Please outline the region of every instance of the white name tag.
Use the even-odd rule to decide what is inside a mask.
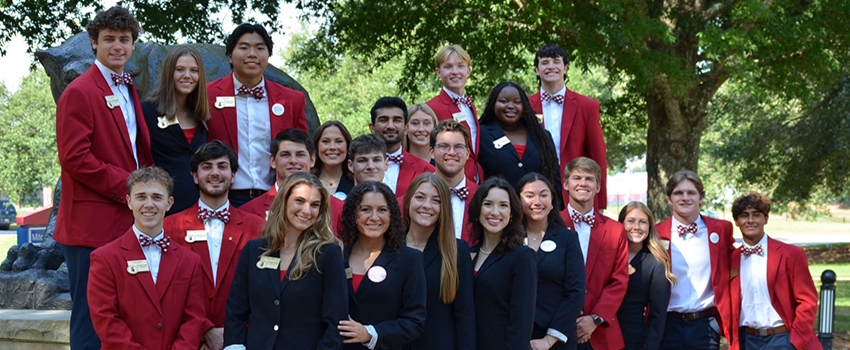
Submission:
[[[465,113],[461,111],[462,112],[453,113],[452,116],[454,120],[455,121],[461,123],[466,121],[466,115]]]
[[[205,230],[187,230],[185,240],[189,243],[193,243],[199,241],[207,241],[207,234]]]
[[[279,269],[280,262],[280,258],[264,256],[262,256],[255,266],[260,269]]]
[[[128,273],[134,275],[140,272],[149,272],[150,270],[146,260],[142,259],[143,260],[131,260],[127,262],[128,267],[127,268]]]
[[[508,136],[504,136],[500,138],[494,141],[493,140],[493,144],[496,149],[500,149],[504,147],[505,145],[510,144],[510,140],[506,137]]]
[[[161,117],[157,117],[157,126],[161,129],[165,129],[170,126],[179,124],[177,119],[175,118],[172,119],[165,116],[159,116]]]
[[[118,97],[114,95],[109,95],[111,96],[105,96],[106,104],[107,107],[111,109],[120,106],[120,101]]]
[[[217,96],[216,99],[214,106],[219,109],[236,107],[235,98],[234,96]]]

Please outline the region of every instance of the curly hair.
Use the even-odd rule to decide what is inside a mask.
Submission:
[[[538,181],[543,182],[547,187],[552,195],[552,208],[547,217],[548,226],[553,226],[566,228],[566,224],[564,220],[561,216],[559,210],[557,210],[557,203],[555,202],[556,194],[560,192],[560,190],[556,190],[552,183],[541,174],[536,172],[532,172],[525,175],[520,179],[515,187],[517,195],[521,196],[523,189],[527,184]],[[527,226],[527,217],[524,217],[522,225]]]
[[[480,124],[496,123],[495,107],[498,97],[502,90],[508,87],[512,87],[516,89],[520,95],[522,107],[522,115],[519,122],[524,126],[527,131],[529,137],[535,144],[540,152],[542,162],[540,173],[548,179],[551,183],[560,183],[561,179],[558,162],[548,161],[558,159],[554,144],[551,137],[547,133],[545,129],[540,125],[526,93],[520,86],[513,82],[502,82],[493,88],[489,96],[484,112],[479,120]],[[561,191],[555,191],[555,203],[564,203]]]
[[[106,10],[98,12],[93,20],[86,25],[86,30],[92,40],[97,42],[100,32],[105,29],[123,32],[127,31],[131,33],[134,42],[138,39],[141,28],[137,19],[124,7],[114,6]],[[92,51],[96,54],[96,49]]]
[[[524,219],[524,216],[519,199],[511,186],[505,179],[499,176],[489,178],[483,183],[479,187],[474,194],[468,208],[468,216],[472,231],[469,238],[474,242],[482,242],[484,235],[484,229],[479,219],[481,214],[483,202],[492,189],[500,189],[504,190],[508,193],[510,205],[510,220],[507,226],[502,230],[500,242],[494,250],[497,253],[502,253],[514,250],[517,246],[522,244],[525,233],[522,223]]]
[[[373,181],[369,181],[354,186],[348,194],[343,206],[341,217],[342,225],[341,236],[342,240],[345,245],[352,245],[356,243],[359,237],[360,233],[357,226],[357,221],[359,214],[359,210],[364,196],[368,193],[378,193],[382,195],[387,203],[390,214],[390,221],[388,229],[383,235],[387,244],[396,251],[400,252],[405,243],[405,229],[399,205],[397,199],[388,186],[382,183]]]
[[[769,216],[771,205],[770,201],[767,197],[756,192],[752,192],[734,200],[731,208],[733,217],[735,220],[748,209],[751,208],[756,210],[756,212],[762,213],[765,217]]]

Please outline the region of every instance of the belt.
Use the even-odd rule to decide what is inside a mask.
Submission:
[[[252,199],[260,196],[266,192],[267,192],[267,190],[255,189],[242,189],[240,190],[230,190],[229,193],[230,195],[243,196],[247,197],[252,198]]]
[[[668,318],[680,319],[684,321],[692,321],[708,317],[715,316],[718,314],[716,307],[712,307],[696,312],[686,313],[672,312],[668,312],[667,315]]]
[[[777,334],[788,333],[789,329],[784,325],[776,327],[755,328],[749,327],[745,327],[747,334],[754,335],[761,337],[771,336]]]

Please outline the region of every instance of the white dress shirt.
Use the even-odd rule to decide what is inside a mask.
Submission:
[[[741,303],[740,326],[755,328],[777,327],[784,324],[781,318],[772,306],[767,280],[768,268],[767,264],[768,244],[766,233],[758,243],[762,248],[762,254],[741,255],[740,268],[740,285],[742,298]],[[753,248],[744,242],[743,247]]]
[[[134,225],[133,226],[134,233],[135,233],[146,259],[154,284],[156,284],[162,252],[160,247],[156,244],[152,244],[148,246],[142,246],[140,240],[140,236],[148,236],[143,233]],[[160,239],[164,237],[164,231],[157,236],[153,239]]]
[[[219,264],[219,260],[225,223],[216,217],[213,217],[204,221],[204,226],[207,236],[207,245],[209,253],[209,257],[211,264],[214,286],[217,285],[217,268]],[[229,201],[228,201],[218,209],[214,209],[199,200],[199,208],[206,209],[213,211],[229,209]]]
[[[137,130],[137,126],[135,112],[135,105],[130,92],[126,85],[116,85],[112,79],[112,74],[120,74],[123,72],[114,72],[97,60],[94,61],[112,91],[114,96],[118,97],[120,101],[120,106],[129,135],[133,155],[135,159],[137,170],[139,166],[136,144]],[[104,99],[103,104],[107,103]]]
[[[677,277],[678,281],[671,289],[671,294],[667,311],[685,313],[696,312],[715,306],[715,296],[711,280],[712,269],[711,264],[708,228],[700,216],[695,222],[697,226],[697,234],[688,233],[681,238],[678,233],[678,226],[686,226],[690,225],[678,222],[675,217],[671,217],[671,271]]]
[[[271,133],[268,92],[266,88],[264,78],[257,86],[263,87],[266,92],[261,100],[256,100],[253,96],[238,94],[238,88],[244,85],[233,76],[238,128],[238,162],[239,168],[236,173],[232,188],[234,190],[257,189],[266,190],[270,189],[275,179],[275,173],[269,164]]]
[[[470,134],[471,138],[471,144],[474,154],[477,150],[477,121],[475,117],[472,112],[472,109],[467,105],[463,103],[456,104],[462,112],[466,115],[466,120],[469,127]],[[463,97],[451,91],[444,86],[443,89],[448,95],[451,98],[456,98]]]
[[[586,264],[588,254],[589,240],[591,232],[591,227],[586,222],[582,221],[583,222],[577,223],[573,222],[573,226],[578,234],[580,245],[585,263]],[[574,209],[571,205],[568,205],[570,217],[572,217],[575,212],[581,215],[585,215],[593,214],[594,210],[592,209],[588,212],[583,214]]]
[[[560,156],[561,150],[560,146],[561,134],[561,125],[563,117],[563,104],[560,104],[554,101],[543,101],[541,100],[544,124],[546,130],[550,132],[556,151],[558,161],[560,162]],[[561,90],[554,94],[564,96],[566,91],[565,85]],[[541,86],[540,92],[541,98],[544,92],[544,91]]]
[[[464,222],[464,216],[466,209],[466,204],[465,200],[461,199],[458,195],[452,192],[451,195],[451,202],[453,211],[454,225],[455,232],[458,239],[462,238],[462,234]],[[454,189],[459,189],[465,187],[467,182],[465,175],[464,177],[458,184]],[[472,193],[468,193],[469,196],[473,195]]]
[[[400,171],[400,165],[394,161],[388,159],[388,164],[387,169],[384,174],[383,182],[391,189],[393,193],[398,195],[396,192],[397,188],[397,184]],[[398,156],[402,154],[402,149],[403,148],[399,147],[398,151],[388,154],[394,156]]]

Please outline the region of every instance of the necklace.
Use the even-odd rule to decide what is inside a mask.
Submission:
[[[491,253],[492,253],[493,249],[489,250],[491,251],[487,251],[483,248],[483,244],[479,249],[480,249],[480,253],[488,255]]]

